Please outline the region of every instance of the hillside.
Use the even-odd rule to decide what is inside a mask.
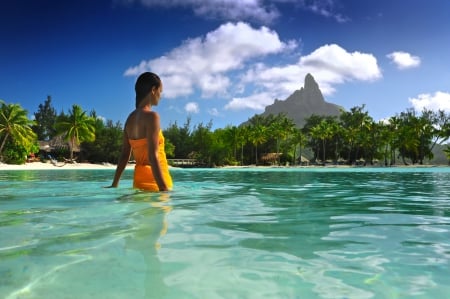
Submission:
[[[298,127],[302,127],[305,123],[305,119],[314,114],[322,116],[340,116],[340,110],[343,108],[335,104],[326,102],[315,80],[311,74],[307,74],[304,81],[304,85],[301,89],[296,91],[284,100],[280,100],[276,99],[274,103],[266,107],[264,112],[260,115],[267,116],[271,114],[276,115],[280,113],[285,113],[290,118],[291,118]]]

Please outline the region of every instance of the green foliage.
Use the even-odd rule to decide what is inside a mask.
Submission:
[[[171,140],[165,139],[165,151],[167,158],[174,158],[175,156],[175,146],[174,144],[169,141]]]
[[[444,152],[448,160],[448,161],[450,165],[450,145],[446,145],[448,146],[444,149]]]
[[[52,154],[54,159],[55,158],[57,161],[62,162],[66,159],[66,157],[70,155],[70,151],[67,146],[57,146],[53,149]],[[49,157],[43,157],[46,159]]]
[[[227,131],[223,129],[218,129],[210,134],[210,166],[236,165],[237,163],[233,155],[233,151],[232,141],[226,137]]]
[[[65,140],[69,140],[70,154],[70,159],[73,159],[73,153],[74,147],[80,145],[81,142],[85,141],[89,142],[95,140],[95,125],[96,119],[86,114],[79,105],[74,104],[70,110],[68,115],[62,113],[57,119],[56,124],[56,129],[58,134],[62,134],[65,136]]]
[[[81,159],[89,161],[93,163],[100,163],[104,162],[113,163],[117,163],[121,151],[123,136],[123,130],[120,122],[114,123],[110,120],[107,120],[105,124],[101,118],[95,118],[94,126],[95,130],[95,141],[90,141],[82,142],[81,147]],[[96,117],[95,113],[91,113],[91,117]]]
[[[17,143],[11,139],[6,142],[3,153],[4,162],[8,164],[23,164],[27,161],[27,157],[32,153],[39,153],[39,144],[35,143],[27,147],[21,144]]]
[[[34,113],[35,121],[35,125],[33,126],[33,130],[37,135],[38,140],[47,141],[51,139],[56,136],[56,132],[55,125],[57,117],[56,111],[53,107],[51,103],[51,96],[48,96],[44,104],[39,104],[38,111]]]
[[[4,162],[8,164],[23,164],[26,162],[27,156],[29,153],[27,149],[23,146],[22,146],[11,141],[7,141],[4,148],[3,155],[4,158]]]
[[[410,109],[376,124],[362,105],[354,107],[347,111],[342,111],[339,117],[313,115],[307,119],[303,128],[299,128],[284,114],[251,117],[243,126],[233,126],[212,130],[212,121],[206,124],[202,123],[192,126],[190,117],[181,127],[175,122],[162,132],[166,138],[165,147],[167,158],[194,158],[209,166],[259,164],[259,156],[271,153],[282,153],[277,156],[279,165],[288,162],[292,165],[298,164],[300,156],[305,155],[313,162],[342,163],[354,164],[361,160],[369,164],[375,163],[379,160],[386,165],[396,164],[396,159],[400,159],[404,163],[423,164],[424,160],[432,158],[434,146],[450,138],[450,115],[442,111],[436,112],[425,110],[420,114]],[[56,120],[55,129],[69,141],[71,159],[73,155],[73,147],[81,144],[81,159],[93,162],[105,162],[116,163],[121,150],[123,134],[122,125],[111,121],[103,122],[93,110],[88,116],[78,105],[74,105],[67,115],[62,111]],[[4,156],[9,156],[8,161],[21,162],[35,144],[36,136],[30,128],[32,124],[41,137],[50,137],[51,118],[55,114],[49,97],[34,116],[40,121],[35,124],[27,118],[26,113],[19,105],[0,103],[0,155],[5,147]],[[67,149],[62,148],[56,156],[65,157]],[[445,151],[450,156],[450,147]],[[37,128],[43,128],[40,132]]]
[[[187,120],[183,127],[178,126],[177,122],[170,124],[168,128],[163,131],[166,141],[166,143],[169,142],[175,145],[174,152],[173,156],[177,158],[187,158],[190,153],[194,150],[192,138],[190,125],[191,119],[187,117]]]
[[[362,105],[354,107],[347,111],[341,111],[340,117],[311,115],[303,128],[296,128],[292,121],[283,114],[265,116],[255,115],[240,127],[231,126],[211,131],[211,124],[195,126],[193,131],[189,128],[190,118],[182,129],[173,124],[167,132],[176,148],[180,146],[184,148],[183,156],[177,155],[183,151],[175,151],[175,158],[195,157],[208,160],[209,165],[219,165],[242,164],[259,163],[258,156],[266,153],[281,152],[281,159],[277,162],[282,163],[292,161],[293,166],[298,163],[300,156],[312,150],[313,155],[307,157],[314,162],[321,159],[323,162],[339,164],[345,163],[352,164],[362,161],[366,164],[373,164],[380,160],[385,166],[396,164],[396,158],[400,156],[404,164],[409,162],[422,164],[426,158],[431,160],[433,146],[438,142],[450,139],[450,116],[441,111],[435,112],[424,110],[419,116],[409,110],[391,118],[387,121],[376,123]]]
[[[212,165],[212,140],[213,142],[211,129],[212,125],[211,122],[206,125],[201,123],[194,127],[194,129],[191,135],[193,147],[196,149],[197,155],[197,160],[199,160],[203,163],[207,165]]]
[[[25,159],[27,154],[31,153],[32,148],[36,142],[36,135],[30,127],[35,123],[28,118],[27,113],[19,104],[6,104],[4,101],[0,100],[0,158],[8,159],[8,157],[16,157],[12,160],[17,161],[22,154],[22,148],[25,153]],[[10,145],[8,152],[4,154],[3,151],[7,143]],[[15,150],[19,151],[16,153],[12,152]]]

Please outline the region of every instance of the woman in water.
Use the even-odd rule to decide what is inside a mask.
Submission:
[[[122,150],[111,187],[117,187],[121,176],[129,160],[132,152],[136,163],[134,173],[133,187],[138,189],[150,191],[167,191],[171,189],[173,184],[168,168],[164,147],[164,138],[160,126],[160,119],[158,114],[152,110],[152,106],[158,105],[163,90],[163,86],[161,80],[156,74],[149,72],[145,72],[139,76],[135,84],[136,98],[136,108],[127,118],[124,129]]]

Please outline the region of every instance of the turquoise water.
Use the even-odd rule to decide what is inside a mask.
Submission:
[[[126,170],[119,189],[103,189],[111,182],[113,170],[98,170],[0,171],[0,298],[97,298],[228,298],[450,298],[450,168],[406,168],[374,169],[360,168],[338,169],[307,168],[295,169],[272,168],[268,169],[173,169],[172,174],[176,184],[173,192],[161,194],[137,192],[131,189],[132,171]]]

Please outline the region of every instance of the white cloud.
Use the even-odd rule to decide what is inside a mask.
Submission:
[[[421,62],[421,61],[420,57],[411,55],[410,53],[399,51],[395,52],[393,52],[387,55],[388,58],[392,60],[390,61],[395,64],[397,68],[401,70],[408,69],[420,66]]]
[[[326,1],[320,0],[307,1],[305,0],[300,0],[297,2],[295,2],[306,10],[308,10],[314,13],[322,16],[328,18],[333,18],[339,23],[345,23],[349,21],[349,18],[343,15],[336,12],[335,5],[335,1],[331,0]]]
[[[208,110],[208,113],[212,116],[219,116],[220,114],[217,108],[212,108]]]
[[[377,63],[376,59],[372,54],[357,52],[349,52],[335,44],[330,45],[325,45],[317,49],[308,55],[301,57],[297,63],[278,67],[268,67],[262,64],[257,65],[247,72],[243,79],[243,83],[255,82],[275,94],[282,99],[288,96],[294,91],[299,89],[307,73],[312,74],[324,95],[329,95],[335,92],[335,85],[344,83],[350,81],[373,81],[382,77],[381,71]]]
[[[276,7],[281,3],[294,5],[299,8],[327,18],[332,18],[341,23],[349,21],[349,18],[337,12],[336,13],[335,1],[331,0],[239,0],[115,0],[126,4],[130,4],[136,2],[140,3],[146,7],[166,8],[181,7],[190,9],[199,17],[219,19],[229,21],[255,21],[267,24],[272,22],[281,16],[279,9]]]
[[[226,110],[240,110],[245,109],[260,110],[264,110],[265,107],[273,103],[273,95],[264,91],[263,93],[254,94],[247,97],[236,97],[231,100],[225,107]]]
[[[414,109],[419,112],[423,111],[425,109],[435,111],[442,110],[446,112],[450,112],[450,93],[438,91],[433,94],[421,94],[414,98],[410,98],[409,101],[412,104]]]
[[[230,80],[225,74],[234,70],[242,69],[250,59],[260,58],[270,54],[274,54],[292,50],[298,46],[295,41],[282,42],[279,38],[277,33],[263,26],[256,30],[246,23],[227,23],[222,25],[214,31],[208,33],[204,38],[200,37],[186,40],[182,44],[165,55],[148,61],[143,61],[138,65],[128,68],[125,72],[125,76],[135,76],[146,71],[153,71],[160,75],[164,83],[164,95],[168,98],[173,98],[181,96],[187,96],[193,93],[195,88],[199,88],[203,97],[209,97],[215,95],[225,95],[230,85]]]
[[[196,114],[198,114],[200,111],[198,103],[194,102],[190,102],[185,105],[185,111],[189,113]]]
[[[199,87],[202,92],[202,97],[206,98],[214,96],[216,93],[220,93],[224,94],[226,93],[226,89],[230,86],[231,83],[229,78],[223,75],[219,74],[211,75],[213,74],[206,74],[202,76],[201,75],[198,83]]]
[[[149,7],[162,7],[166,8],[181,7],[191,8],[197,16],[235,21],[244,20],[253,20],[265,23],[270,23],[279,16],[279,12],[274,5],[264,5],[263,0],[183,0],[138,0],[143,5]]]
[[[275,98],[284,99],[301,86],[307,73],[311,73],[318,83],[323,94],[329,95],[335,92],[336,85],[351,81],[373,81],[382,77],[381,71],[374,56],[370,53],[350,52],[335,44],[325,45],[306,55],[299,58],[296,63],[274,66],[262,63],[267,54],[277,58],[296,49],[298,45],[293,41],[282,42],[277,33],[264,26],[256,29],[245,23],[238,23],[226,23],[204,36],[186,40],[178,47],[170,51],[161,57],[142,62],[135,66],[128,68],[125,72],[125,76],[135,76],[145,71],[153,71],[160,75],[164,83],[164,97],[169,98],[188,97],[199,92],[203,98],[212,98],[219,97],[232,99],[224,108],[228,110],[250,109],[259,110],[272,103]],[[191,111],[198,111],[198,104],[195,109]]]
[[[310,54],[301,58],[299,63],[302,67],[314,69],[320,69],[324,70],[330,74],[329,78],[331,82],[340,83],[347,80],[352,80],[371,81],[381,78],[381,72],[377,64],[377,60],[372,54],[362,53],[357,51],[353,52],[348,52],[341,47],[335,44],[322,46]]]

